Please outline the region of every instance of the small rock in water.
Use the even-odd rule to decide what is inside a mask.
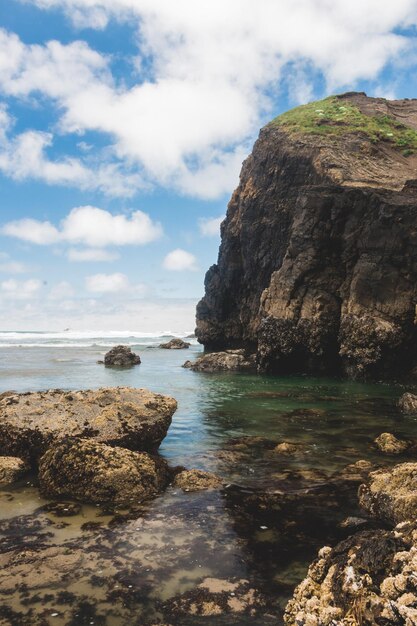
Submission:
[[[166,349],[172,349],[176,350],[181,349],[187,349],[192,345],[188,342],[186,342],[180,338],[174,338],[167,343],[163,343],[159,345],[159,348]]]
[[[133,353],[130,346],[119,345],[114,347],[109,351],[105,354],[104,361],[105,367],[133,367],[133,366],[141,363],[141,360],[138,354]]]
[[[417,413],[417,395],[410,393],[404,393],[400,398],[398,404],[401,410],[405,413]]]
[[[375,444],[380,451],[386,454],[400,454],[407,450],[410,446],[409,442],[397,439],[393,434],[389,433],[383,433],[374,440]]]
[[[195,469],[183,471],[177,474],[174,480],[173,485],[180,488],[184,491],[192,492],[210,489],[217,489],[222,487],[222,479],[213,473]]]

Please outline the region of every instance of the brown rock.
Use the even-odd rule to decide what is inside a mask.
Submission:
[[[222,479],[213,473],[195,469],[187,470],[182,471],[176,475],[174,480],[173,485],[182,489],[183,491],[192,492],[210,489],[216,489],[221,488],[223,484]]]
[[[404,393],[400,398],[398,403],[401,410],[405,413],[411,413],[409,414],[417,413],[417,395],[409,393]]]
[[[236,371],[255,370],[255,361],[253,356],[247,356],[245,350],[227,350],[222,352],[216,352],[204,354],[196,359],[194,362],[188,361],[184,363],[183,367],[199,372],[206,372],[208,373],[222,371]]]
[[[89,440],[75,439],[61,443],[48,450],[39,461],[39,481],[41,493],[48,497],[69,497],[84,502],[114,505],[120,507],[128,507],[137,504],[158,494],[166,486],[168,479],[168,470],[166,462],[159,457],[155,457],[143,452],[133,452],[124,448],[112,447]]]
[[[243,164],[239,186],[232,195],[221,231],[222,238],[218,262],[208,270],[205,281],[205,295],[197,307],[197,337],[207,350],[225,350],[238,347],[256,352],[258,368],[272,372],[342,373],[351,377],[397,377],[410,371],[417,363],[414,345],[415,328],[413,323],[417,298],[417,257],[416,200],[417,156],[413,149],[405,154],[396,142],[400,133],[414,133],[417,126],[417,100],[388,101],[381,98],[368,98],[364,93],[349,93],[332,99],[334,120],[320,117],[316,110],[329,106],[329,99],[291,113],[292,119],[278,118],[263,128],[251,154]],[[392,137],[370,135],[366,129],[382,117],[393,126]],[[309,109],[314,120],[309,129],[293,120]],[[360,127],[344,122],[347,111],[354,111]]]
[[[188,342],[186,342],[180,338],[173,338],[173,339],[166,343],[162,343],[159,347],[163,349],[175,349],[173,350],[182,349],[187,349],[192,345]]]
[[[0,401],[0,453],[28,457],[34,462],[50,447],[66,437],[90,438],[109,445],[120,446],[135,450],[152,450],[157,448],[166,434],[177,405],[175,399],[142,389],[120,388],[103,388],[98,390],[66,392],[59,390],[20,394],[7,397]]]
[[[409,520],[415,520],[417,512],[417,463],[404,463],[391,468],[387,468],[371,473],[367,482],[359,487],[359,503],[369,513],[388,523],[395,524]]]
[[[130,346],[119,345],[114,347],[109,351],[105,355],[104,359],[104,363],[106,367],[133,367],[133,366],[141,363],[141,360],[138,354],[133,353]]]
[[[393,434],[389,433],[383,433],[377,437],[374,442],[378,449],[382,452],[386,454],[400,454],[406,451],[410,446],[409,442],[400,440],[396,438]]]
[[[5,457],[0,457],[0,486],[2,486],[13,483],[21,479],[28,470],[29,468],[26,462],[20,458],[8,456],[3,456]]]

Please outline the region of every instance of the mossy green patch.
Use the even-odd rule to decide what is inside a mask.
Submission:
[[[406,156],[417,153],[417,131],[406,126],[388,115],[366,115],[360,111],[358,107],[346,100],[332,96],[323,100],[300,106],[285,113],[274,119],[270,124],[283,126],[292,133],[327,135],[342,135],[358,133],[366,135],[373,144],[382,141],[389,142]]]

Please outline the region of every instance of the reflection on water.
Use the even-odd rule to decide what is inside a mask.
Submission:
[[[348,516],[358,515],[355,493],[361,478],[359,469],[342,470],[363,458],[377,464],[394,462],[396,458],[384,457],[372,446],[373,439],[385,430],[406,438],[415,434],[415,418],[402,416],[395,406],[401,387],[307,378],[279,378],[232,374],[203,375],[182,369],[181,364],[200,349],[196,346],[187,351],[168,351],[137,345],[143,364],[131,370],[109,370],[95,363],[103,356],[104,347],[1,347],[0,390],[71,389],[121,385],[144,387],[174,396],[180,405],[160,452],[172,464],[211,470],[226,478],[226,489],[190,495],[171,488],[155,500],[130,511],[104,511],[98,507],[65,503],[53,507],[40,498],[37,487],[27,484],[0,493],[0,624],[61,625],[99,624],[103,626],[169,624],[233,624],[257,626],[281,623],[282,608],[292,589],[303,576],[318,547],[350,533],[339,524]],[[280,441],[297,445],[290,452],[274,449]]]

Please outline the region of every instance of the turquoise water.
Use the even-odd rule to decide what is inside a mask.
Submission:
[[[338,525],[345,516],[355,513],[354,486],[347,496],[339,498],[338,471],[362,458],[377,464],[393,463],[397,459],[383,456],[371,445],[376,436],[387,431],[403,437],[414,436],[417,419],[401,415],[395,404],[404,389],[398,385],[366,384],[319,378],[296,377],[280,378],[243,374],[198,374],[181,367],[185,360],[194,358],[201,350],[194,340],[190,350],[171,351],[156,348],[162,338],[145,337],[10,335],[0,334],[0,390],[26,391],[52,388],[75,389],[123,385],[147,388],[176,397],[179,406],[160,452],[171,464],[211,470],[224,477],[227,487],[221,492],[186,494],[172,489],[133,512],[109,512],[85,505],[72,517],[59,518],[52,510],[39,510],[44,504],[33,482],[0,493],[0,545],[3,556],[23,547],[34,547],[38,561],[44,563],[43,586],[34,590],[9,589],[0,582],[0,592],[10,624],[32,624],[41,616],[45,624],[100,624],[107,626],[135,624],[279,624],[284,603],[294,585],[304,576],[307,565],[319,547],[342,536]],[[207,577],[230,581],[245,579],[264,597],[262,606],[236,614],[199,617],[185,612],[177,617],[170,600],[193,589]],[[130,370],[112,370],[96,364],[110,345],[127,343],[142,356],[142,365]],[[45,549],[63,550],[65,561],[70,553],[81,557],[68,565],[65,579],[47,577],[52,567]],[[294,457],[273,453],[272,446],[282,441],[303,444]],[[258,440],[241,437],[263,437]]]

